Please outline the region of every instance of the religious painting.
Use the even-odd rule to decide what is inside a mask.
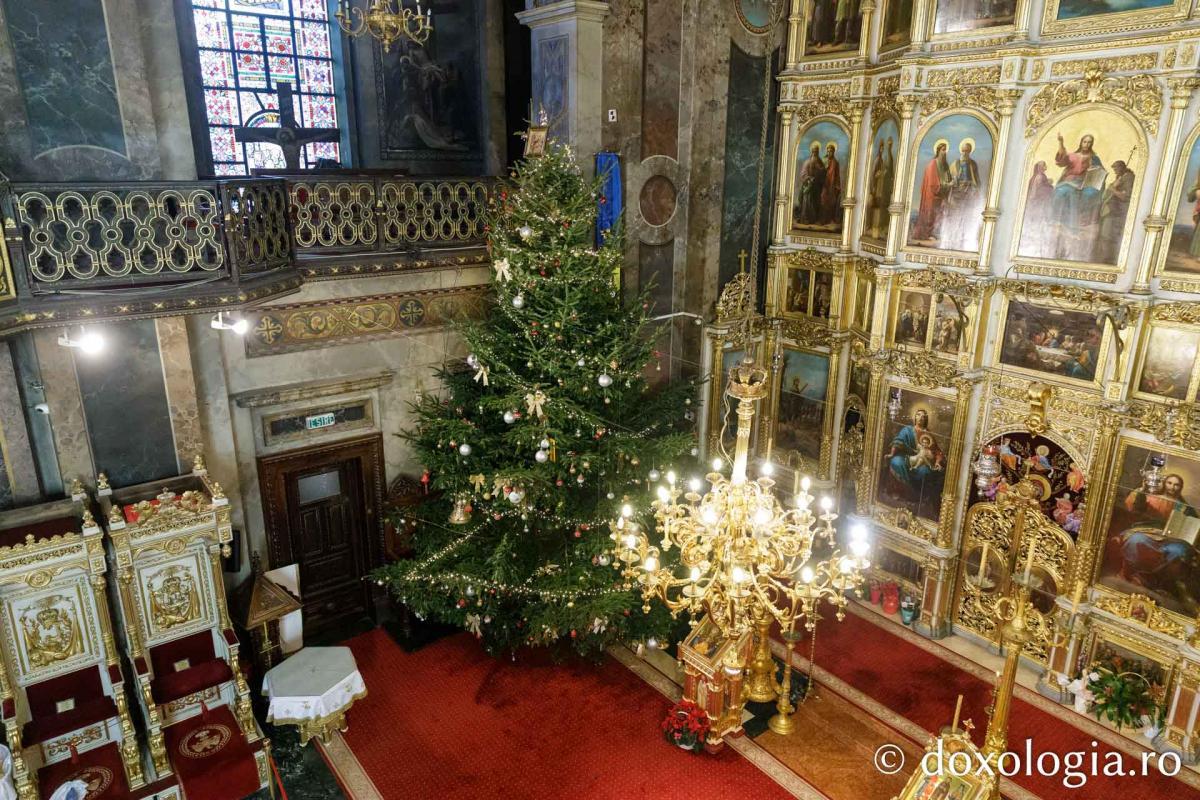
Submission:
[[[1014,24],[1017,0],[937,0],[934,16],[934,33],[939,34],[963,32]]]
[[[945,482],[955,404],[952,400],[891,385],[887,393],[882,455],[878,468],[877,500],[890,507],[906,509],[917,517],[936,523],[940,516],[941,497]]]
[[[810,56],[853,52],[859,50],[862,32],[861,0],[808,0],[805,18],[807,18],[805,55]]]
[[[1194,617],[1200,607],[1200,551],[1196,548],[1200,535],[1200,513],[1196,504],[1200,495],[1200,464],[1196,452],[1173,448],[1147,448],[1138,443],[1122,440],[1112,506],[1109,511],[1099,584],[1124,593],[1146,595],[1167,610]]]
[[[777,451],[797,454],[814,469],[819,461],[824,431],[824,421],[829,375],[829,356],[785,347],[783,351],[783,364],[774,441]],[[793,458],[787,458],[788,463],[793,463]]]
[[[848,395],[857,397],[865,403],[868,398],[870,379],[870,368],[864,364],[853,363],[850,371],[848,389]]]
[[[1042,512],[1073,538],[1078,536],[1084,520],[1085,501],[1088,480],[1082,465],[1053,439],[1021,431],[1001,434],[987,444],[998,450],[1001,472],[984,491],[972,483],[971,503],[998,501],[1016,483],[1027,477],[1040,488],[1039,501]]]
[[[917,770],[900,796],[899,800],[983,800],[987,793],[988,788],[978,774],[970,772],[963,776],[956,775],[948,770],[927,774],[922,770]]]
[[[896,152],[899,145],[899,133],[895,120],[889,118],[880,123],[873,136],[867,177],[866,204],[863,234],[866,238],[882,240],[887,238],[890,219],[889,207],[895,184],[895,164]]]
[[[844,192],[847,160],[850,150],[848,132],[839,124],[825,119],[811,124],[805,128],[799,139],[797,154],[796,178],[793,196],[793,229],[803,232],[841,233],[843,218],[842,198]]]
[[[977,117],[967,114],[952,114],[936,121],[924,133],[917,148],[915,170],[911,193],[908,244],[944,250],[978,252],[981,225],[993,155],[993,139],[990,129]]]
[[[1175,0],[1059,0],[1055,12],[1055,20],[1068,20],[1095,17],[1095,16],[1148,10],[1174,6]]]
[[[910,41],[914,4],[914,0],[888,0],[883,5],[883,13],[882,36],[879,50],[884,51],[905,45]]]
[[[1177,166],[1177,186],[1172,226],[1164,266],[1165,271],[1184,274],[1195,279],[1200,279],[1200,131],[1193,135],[1192,144],[1185,161]]]
[[[952,355],[958,354],[960,347],[965,321],[953,299],[947,293],[935,304],[934,317],[930,339],[930,346],[937,352]]]
[[[1138,393],[1176,400],[1188,400],[1193,394],[1192,385],[1197,355],[1200,350],[1200,330],[1192,328],[1177,328],[1152,324],[1145,346],[1137,388]]]
[[[932,298],[928,292],[901,291],[895,318],[893,340],[895,344],[925,347],[930,323]]]
[[[731,406],[727,406],[724,400],[724,392],[729,383],[732,370],[739,365],[747,352],[742,348],[729,348],[722,351],[719,356],[720,371],[718,376],[714,376],[710,406],[709,421],[710,434],[729,455],[733,454],[736,443],[737,418]]]
[[[1041,306],[1013,299],[1008,304],[1003,330],[1003,340],[998,359],[1001,364],[1047,375],[1092,383],[1096,381],[1104,336],[1104,327],[1094,314],[1082,311]]]
[[[811,305],[811,298],[812,270],[800,268],[788,268],[787,279],[783,308],[784,313],[809,315]]]
[[[803,315],[820,318],[828,318],[832,307],[833,283],[833,273],[797,267],[790,267],[787,272],[782,307],[785,315]]]
[[[1128,223],[1135,206],[1146,154],[1140,131],[1127,117],[1110,108],[1095,106],[1069,114],[1046,128],[1033,146],[1026,171],[1021,229],[1017,247],[1017,256],[1117,267],[1132,227]]]
[[[421,159],[426,160],[457,160],[480,157],[481,116],[476,111],[483,107],[480,64],[480,31],[482,27],[476,2],[465,2],[448,9],[435,8],[433,12],[433,33],[423,45],[403,39],[385,53],[377,43],[372,47],[378,96],[378,118],[381,124],[380,157],[385,160]],[[557,132],[554,126],[561,110],[551,107],[553,93],[544,85],[542,94],[536,95],[550,117],[552,137]],[[551,65],[545,63],[539,75],[546,74]],[[544,61],[553,61],[544,53],[538,53]],[[544,84],[553,83],[552,78],[543,78]]]
[[[852,327],[862,331],[869,331],[873,309],[875,283],[865,276],[860,275],[856,281],[855,296],[855,305],[852,320]]]

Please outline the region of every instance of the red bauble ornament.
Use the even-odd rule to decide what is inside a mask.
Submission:
[[[573,628],[570,632],[570,637],[573,639],[577,638],[577,631]]]
[[[466,600],[462,598],[460,598],[457,602],[457,606],[460,608],[465,608],[467,604]]]

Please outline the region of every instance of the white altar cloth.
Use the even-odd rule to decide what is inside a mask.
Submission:
[[[305,647],[265,673],[262,692],[270,697],[267,721],[279,724],[300,724],[307,721],[323,720],[348,708],[356,700],[366,695],[366,688],[351,651],[345,647]]]

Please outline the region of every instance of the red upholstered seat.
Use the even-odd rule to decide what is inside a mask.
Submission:
[[[117,745],[111,742],[102,746],[79,754],[71,759],[63,760],[42,768],[38,772],[38,785],[40,797],[45,800],[62,784],[75,779],[83,780],[89,787],[85,800],[105,800],[109,798],[126,798],[129,792],[123,765]]]
[[[185,795],[190,800],[238,800],[254,793],[260,788],[257,766],[254,755],[261,745],[248,743],[228,707],[221,706],[189,718],[169,727],[164,731],[170,759],[183,786]]]
[[[154,678],[150,682],[155,701],[161,704],[173,701],[210,687],[218,685],[232,678],[232,672],[227,662],[217,657],[215,652],[212,633],[208,630],[159,645],[149,651]],[[187,667],[176,669],[177,663],[187,660]]]
[[[58,677],[30,685],[25,689],[32,720],[24,727],[23,740],[26,745],[37,744],[46,740],[118,715],[113,699],[104,694],[99,667],[94,665]],[[75,707],[61,712],[57,712],[57,703],[73,699]]]

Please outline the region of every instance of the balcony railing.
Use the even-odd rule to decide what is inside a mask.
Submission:
[[[492,179],[375,177],[348,174],[206,181],[108,184],[14,184],[0,200],[8,226],[5,233],[18,295],[60,294],[80,289],[101,290],[227,280],[233,283],[295,265],[298,258],[330,256],[353,257],[479,245],[484,237],[484,215],[493,183]]]

